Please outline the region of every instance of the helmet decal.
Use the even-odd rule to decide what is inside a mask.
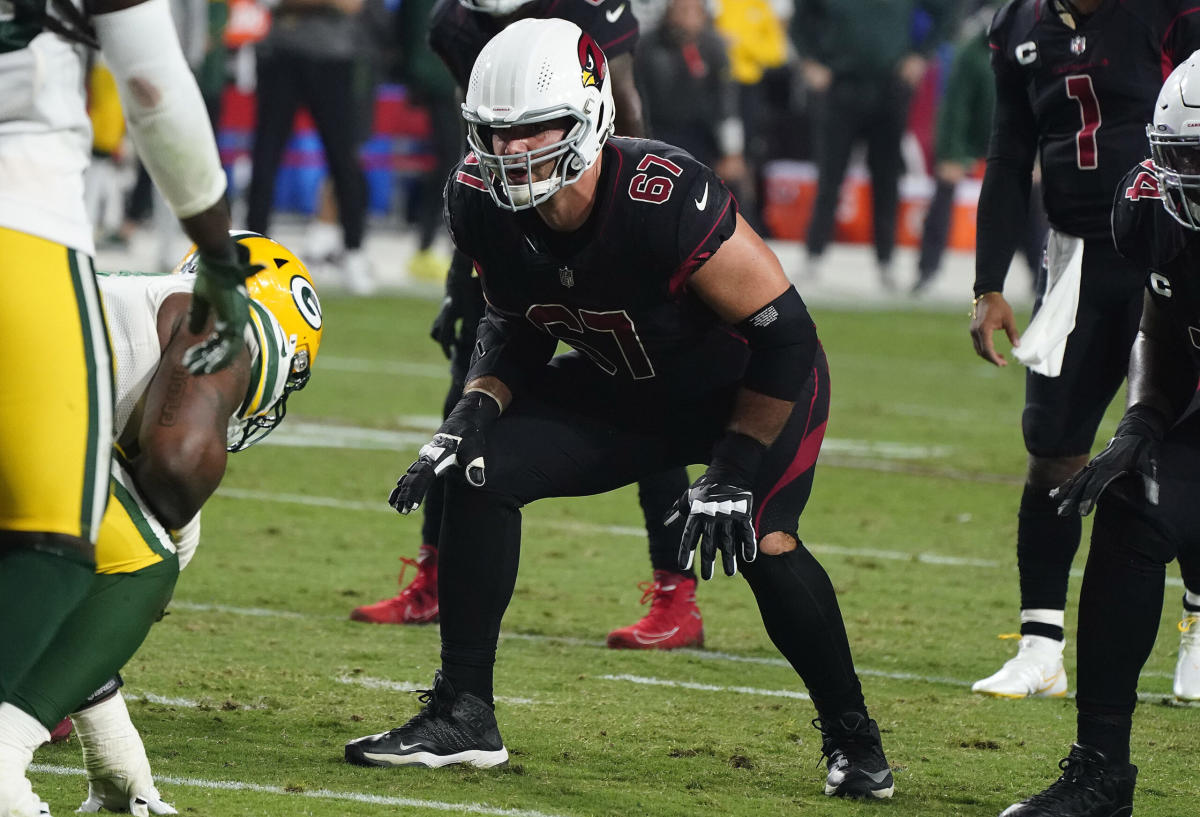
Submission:
[[[578,42],[578,54],[581,70],[581,78],[583,87],[599,87],[604,84],[606,63],[605,59],[599,47],[589,33],[582,32]]]
[[[312,283],[306,278],[296,274],[290,281],[290,288],[293,299],[300,314],[313,329],[320,329],[323,322],[321,307]]]

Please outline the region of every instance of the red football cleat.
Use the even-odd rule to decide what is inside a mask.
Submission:
[[[53,743],[63,742],[68,740],[73,730],[73,723],[69,717],[65,717],[50,733],[50,742]]]
[[[615,649],[655,649],[666,650],[691,646],[703,646],[704,637],[702,617],[695,601],[696,579],[666,571],[654,570],[654,582],[641,582],[638,586],[643,590],[642,605],[651,600],[650,609],[646,616],[633,625],[612,631],[607,638],[607,647]]]
[[[417,560],[401,557],[404,564],[398,580],[403,588],[403,579],[408,566],[416,566],[417,572],[411,583],[396,596],[376,603],[355,608],[350,615],[351,620],[372,623],[410,624],[421,624],[437,622],[439,618],[439,608],[437,582],[437,549],[427,545],[421,545]]]

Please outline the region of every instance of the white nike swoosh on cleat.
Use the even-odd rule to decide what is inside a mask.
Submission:
[[[704,210],[707,204],[708,192],[708,184],[706,183],[703,194],[699,199],[695,199],[694,202],[698,210]]]
[[[635,640],[640,644],[649,645],[662,642],[668,639],[677,633],[680,628],[678,626],[668,631],[663,633],[653,634],[644,636],[635,630],[633,634]]]
[[[617,8],[605,12],[606,19],[610,23],[615,23],[622,15],[625,9],[625,5],[624,3]]]

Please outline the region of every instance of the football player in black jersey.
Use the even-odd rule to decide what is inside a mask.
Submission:
[[[1130,814],[1137,768],[1129,763],[1131,719],[1136,703],[1138,676],[1152,649],[1160,623],[1166,564],[1178,555],[1195,554],[1200,538],[1200,415],[1192,407],[1200,377],[1200,53],[1196,53],[1171,73],[1162,89],[1148,133],[1153,158],[1134,167],[1116,189],[1111,226],[1118,251],[1149,274],[1144,280],[1144,305],[1128,368],[1128,406],[1111,442],[1080,473],[1054,493],[1061,514],[1077,518],[1098,507],[1081,591],[1078,644],[1078,733],[1059,780],[1043,792],[1005,811],[1003,817],[1124,817]],[[1196,589],[1198,577],[1184,566],[1185,584]],[[1190,806],[1167,811],[1185,814]]]
[[[1116,253],[1110,237],[1111,194],[1124,172],[1146,156],[1144,129],[1163,79],[1163,66],[1179,63],[1200,45],[1200,2],[1175,0],[1134,3],[1103,0],[1012,0],[996,14],[989,34],[997,96],[988,161],[979,203],[974,307],[970,329],[976,353],[999,367],[1007,364],[992,342],[994,331],[1005,331],[1016,355],[1028,365],[1022,428],[1029,459],[1019,513],[1017,551],[1020,581],[1020,646],[1017,656],[972,688],[978,693],[1011,698],[1065,695],[1069,686],[1062,662],[1068,573],[1082,533],[1078,517],[1060,517],[1048,492],[1085,466],[1101,418],[1124,377],[1141,309],[1140,285],[1145,269]],[[1038,328],[1021,339],[1002,289],[1014,249],[1023,235],[1033,162],[1040,153],[1045,208],[1052,228],[1034,312]]]
[[[640,31],[629,0],[439,0],[431,12],[429,38],[431,47],[439,55],[463,90],[467,89],[472,66],[485,43],[514,20],[525,18],[559,18],[569,20],[591,35],[608,58],[618,135],[638,137],[645,136],[640,100],[634,81],[633,51]],[[703,645],[703,620],[695,600],[696,580],[693,570],[680,571],[674,563],[674,544],[679,532],[668,530],[662,521],[665,511],[688,483],[686,472],[676,467],[659,474],[646,475],[638,484],[649,542],[654,581],[645,584],[644,601],[652,601],[647,615],[635,623],[610,632],[607,642],[613,648],[666,649]],[[447,280],[446,295],[432,332],[451,361],[451,382],[443,412],[449,413],[461,395],[477,327],[483,312],[483,298],[468,257],[456,251]],[[442,488],[436,486],[429,498],[418,559],[402,561],[417,568],[415,579],[396,596],[356,608],[350,615],[355,620],[384,623],[422,623],[438,620],[437,547],[440,535]]]
[[[447,182],[447,219],[456,244],[474,260],[488,301],[464,395],[389,498],[401,514],[416,510],[438,475],[447,486],[440,564],[442,663],[421,713],[402,727],[347,743],[347,760],[369,765],[498,765],[508,760],[492,708],[493,668],[501,620],[516,583],[522,506],[541,497],[597,494],[670,467],[703,461],[709,468],[679,499],[670,513],[685,522],[676,558],[687,567],[698,549],[701,575],[711,577],[718,552],[726,575],[741,569],[753,591],[769,635],[804,680],[816,707],[828,769],[826,794],[882,798],[893,794],[893,782],[874,721],[868,716],[832,583],[798,538],[798,518],[808,498],[830,403],[827,365],[808,311],[772,252],[737,213],[736,203],[716,175],[686,153],[661,142],[610,137],[613,101],[603,55],[594,39],[566,20],[526,20],[513,24],[489,43],[476,63],[463,110],[472,151]],[[560,339],[574,351],[553,356]]]

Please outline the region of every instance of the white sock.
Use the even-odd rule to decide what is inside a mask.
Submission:
[[[1183,600],[1185,604],[1192,608],[1200,607],[1200,592],[1195,592],[1185,589],[1185,592]]]
[[[25,773],[37,748],[50,739],[50,733],[40,722],[12,704],[0,704],[0,814],[25,814],[31,803],[37,802]]]
[[[1020,613],[1020,621],[1022,624],[1029,623],[1039,623],[1046,624],[1063,628],[1065,621],[1065,611],[1046,608],[1044,609],[1022,609]]]
[[[133,795],[152,786],[150,768],[140,736],[130,718],[123,696],[119,692],[103,701],[71,715],[82,746],[85,766],[91,779],[116,774],[129,780]]]

